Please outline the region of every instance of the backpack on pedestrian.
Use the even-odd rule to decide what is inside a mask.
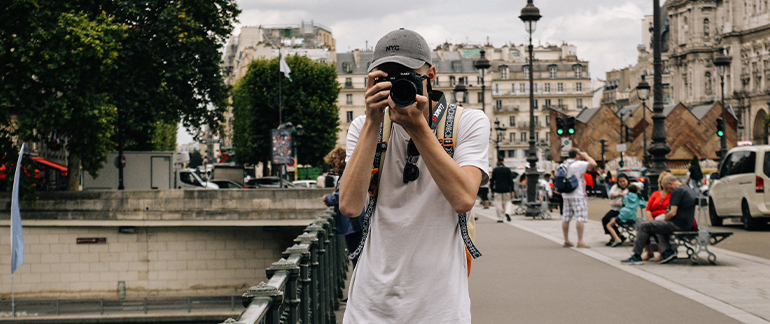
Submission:
[[[325,175],[324,187],[327,188],[334,188],[335,186],[334,176],[331,175],[331,173],[327,173],[326,177]]]
[[[569,171],[569,166],[572,164],[564,162],[558,169],[554,178],[553,183],[556,190],[558,190],[560,194],[568,193],[572,192],[579,187],[579,181],[575,175],[571,175]]]
[[[369,189],[370,198],[368,202],[363,220],[363,227],[361,243],[357,249],[350,254],[349,258],[352,259],[358,256],[361,252],[365,244],[369,231],[370,219],[374,213],[377,201],[379,190],[379,183],[382,167],[382,163],[384,163],[390,137],[392,122],[389,116],[389,108],[385,109],[384,120],[381,126],[379,142],[377,146]],[[449,156],[453,158],[455,149],[457,143],[455,139],[463,109],[463,108],[450,103],[439,120],[435,132],[437,139]],[[475,246],[473,242],[475,239],[475,218],[472,210],[470,213],[458,214],[458,223],[463,240],[465,244],[465,250],[468,273],[470,275],[472,259],[478,258],[482,255]],[[444,132],[440,132],[443,128]]]

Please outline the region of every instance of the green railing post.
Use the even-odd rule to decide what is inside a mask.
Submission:
[[[280,324],[280,320],[282,311],[283,299],[283,292],[276,287],[272,286],[262,281],[259,285],[251,287],[243,296],[245,306],[249,306],[245,302],[248,298],[249,304],[255,299],[266,298],[271,299],[270,308],[265,317],[264,324]]]
[[[316,280],[314,286],[317,287],[315,296],[318,296],[317,302],[313,303],[318,305],[318,314],[313,316],[318,318],[317,323],[322,324],[328,323],[327,316],[327,293],[325,275],[326,242],[325,233],[323,226],[317,223],[313,223],[304,230],[312,235],[315,234],[318,240],[316,251],[317,257],[316,259],[317,269],[313,278]]]
[[[283,252],[282,256],[285,258],[296,255],[300,257],[298,264],[298,274],[291,277],[294,282],[296,292],[295,297],[290,297],[291,312],[290,319],[290,323],[309,323],[309,307],[308,303],[309,297],[309,287],[308,268],[310,257],[310,244],[295,244]]]
[[[298,319],[298,314],[297,309],[299,302],[297,291],[297,280],[299,273],[299,264],[302,257],[299,253],[291,256],[287,259],[282,259],[272,264],[266,271],[268,278],[270,278],[278,271],[284,271],[288,273],[289,277],[284,289],[285,297],[289,307],[287,317],[288,323],[297,323]]]
[[[319,261],[318,252],[320,243],[316,233],[315,235],[308,233],[303,233],[296,238],[294,242],[310,244],[310,256],[309,265],[310,269],[309,274],[310,285],[308,302],[310,307],[309,312],[310,319],[309,323],[317,324],[320,323],[319,315],[320,311],[320,304],[319,299],[320,295],[319,290]]]

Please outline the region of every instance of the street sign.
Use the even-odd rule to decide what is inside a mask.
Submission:
[[[291,133],[289,130],[280,130],[276,129],[272,131],[272,162],[276,164],[289,164],[291,157],[291,140],[292,142]]]
[[[126,156],[122,156],[122,159],[119,159],[119,157],[116,157],[114,161],[114,166],[117,168],[125,168],[126,166]]]
[[[617,152],[625,152],[627,148],[626,145],[627,144],[617,144],[616,147]]]
[[[295,159],[293,158],[291,158],[289,163],[286,164],[288,168],[289,167],[294,167],[295,163]]]
[[[220,144],[221,142],[221,140],[219,139],[202,139],[201,141],[200,139],[200,144]]]
[[[561,156],[568,156],[568,152],[572,149],[572,142],[571,138],[567,137],[563,137],[562,139],[561,137]]]

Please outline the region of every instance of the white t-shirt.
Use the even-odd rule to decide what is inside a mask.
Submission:
[[[546,179],[539,179],[538,183],[540,194],[542,195],[547,193],[548,198],[552,197],[552,190],[550,186],[550,182],[545,180]]]
[[[570,176],[575,175],[579,183],[579,187],[573,191],[569,193],[563,193],[562,196],[564,198],[587,198],[586,189],[586,184],[584,175],[587,169],[588,163],[587,161],[583,161],[571,159],[568,159],[565,163],[569,164],[569,171],[568,173]]]
[[[409,136],[401,126],[394,123],[381,175],[378,202],[370,224],[369,234],[350,282],[348,297],[343,323],[347,324],[372,323],[471,323],[466,257],[457,215],[432,178],[422,158],[418,161],[419,179],[404,185],[402,178]],[[454,160],[461,166],[474,166],[483,171],[482,185],[488,181],[488,151],[490,127],[488,118],[482,111],[466,109],[461,116],[457,133]],[[347,138],[347,158],[349,159],[355,147],[365,117],[360,116],[351,123]]]

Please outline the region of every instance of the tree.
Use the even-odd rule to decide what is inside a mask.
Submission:
[[[304,131],[299,149],[299,162],[303,164],[318,165],[323,164],[323,158],[336,145],[339,122],[339,109],[336,104],[340,89],[334,65],[314,61],[304,56],[295,55],[284,58],[291,69],[291,81],[284,78],[282,82],[282,121],[303,126]],[[272,158],[271,141],[271,130],[279,126],[278,96],[279,58],[256,60],[251,63],[246,74],[235,86],[232,92],[234,124],[233,135],[237,163],[254,163],[263,162],[268,166]]]
[[[153,151],[176,151],[176,146],[177,124],[169,124],[162,121],[156,121],[154,127],[153,131],[154,135],[152,139]]]

